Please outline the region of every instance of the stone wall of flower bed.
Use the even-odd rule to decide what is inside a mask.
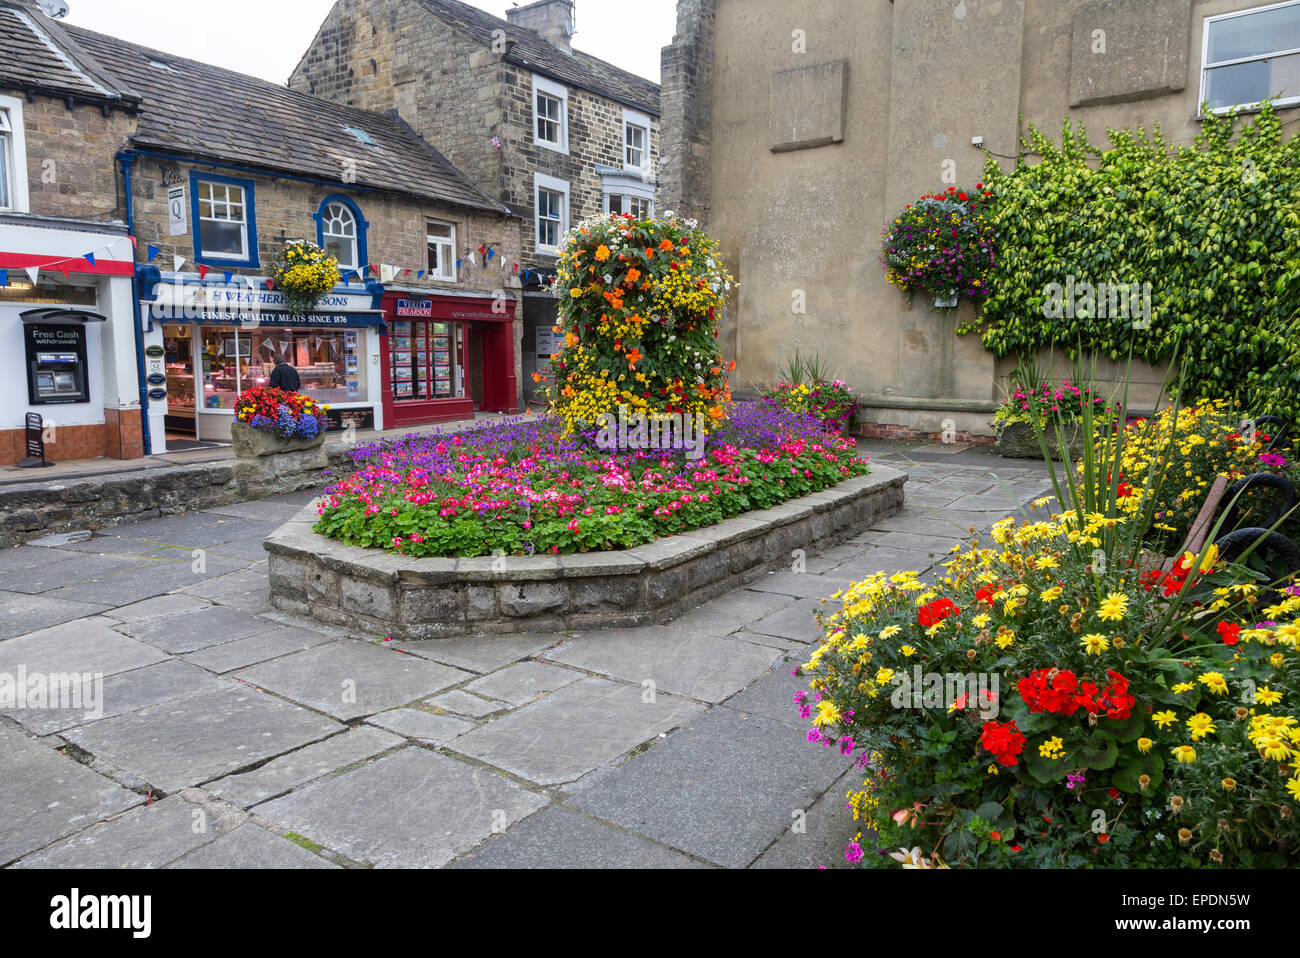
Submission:
[[[871,473],[806,497],[627,550],[557,556],[416,559],[343,544],[312,532],[318,514],[312,505],[266,540],[272,600],[275,607],[324,622],[409,641],[481,632],[509,632],[640,625],[666,620],[789,561],[795,549],[817,554],[903,509],[905,474],[877,466]]]
[[[266,497],[321,486],[324,468],[352,469],[349,446],[335,444],[324,448],[248,459],[230,459],[191,465],[161,467],[62,480],[57,479],[0,486],[0,549],[49,535],[110,526]]]

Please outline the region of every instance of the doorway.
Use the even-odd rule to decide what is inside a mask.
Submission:
[[[479,329],[471,326],[468,337],[466,363],[467,369],[468,391],[476,412],[484,408],[483,358],[484,352],[484,333]]]

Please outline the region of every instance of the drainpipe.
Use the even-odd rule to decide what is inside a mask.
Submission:
[[[142,320],[138,282],[135,267],[133,250],[132,293],[137,373],[140,403],[143,452],[147,456],[152,454],[152,450],[142,334]],[[128,233],[131,237],[135,237],[132,188],[131,183],[131,169],[135,157],[127,153],[119,153],[117,157],[121,164],[124,186]]]

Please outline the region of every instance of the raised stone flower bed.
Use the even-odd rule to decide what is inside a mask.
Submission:
[[[905,474],[875,466],[869,474],[806,497],[627,550],[558,556],[454,558],[413,558],[347,545],[312,532],[318,511],[312,504],[266,539],[272,602],[276,608],[325,622],[410,641],[484,632],[492,633],[638,625],[667,620],[738,585],[754,580],[775,565],[788,565],[795,549],[813,554],[829,548],[903,509]]]
[[[1012,458],[1043,459],[1043,452],[1033,425],[1021,422],[1012,422],[998,429],[995,450],[1001,457]],[[1047,444],[1055,459],[1061,461],[1081,459],[1083,448],[1083,434],[1081,424],[1072,423],[1065,426],[1064,433],[1067,444],[1064,457],[1054,427],[1049,425],[1046,429]]]

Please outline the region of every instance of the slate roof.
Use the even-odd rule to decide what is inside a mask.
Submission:
[[[355,161],[355,185],[437,200],[462,207],[508,213],[508,209],[484,195],[437,151],[396,117],[342,106],[250,76],[154,50],[65,23],[65,33],[105,71],[118,78],[141,97],[137,129],[130,142],[136,147],[342,183],[347,161]],[[362,129],[375,145],[361,143],[346,128]]]
[[[531,29],[516,25],[458,0],[418,0],[435,15],[470,34],[475,41],[491,47],[493,30],[504,30],[506,37],[516,41],[513,50],[504,57],[506,61],[575,87],[591,91],[655,116],[660,116],[660,85],[578,50],[569,56]]]
[[[45,17],[36,5],[25,0],[0,0],[0,87],[71,97],[131,109],[139,99],[123,88],[116,78],[106,75],[77,44],[70,40],[58,22]]]

